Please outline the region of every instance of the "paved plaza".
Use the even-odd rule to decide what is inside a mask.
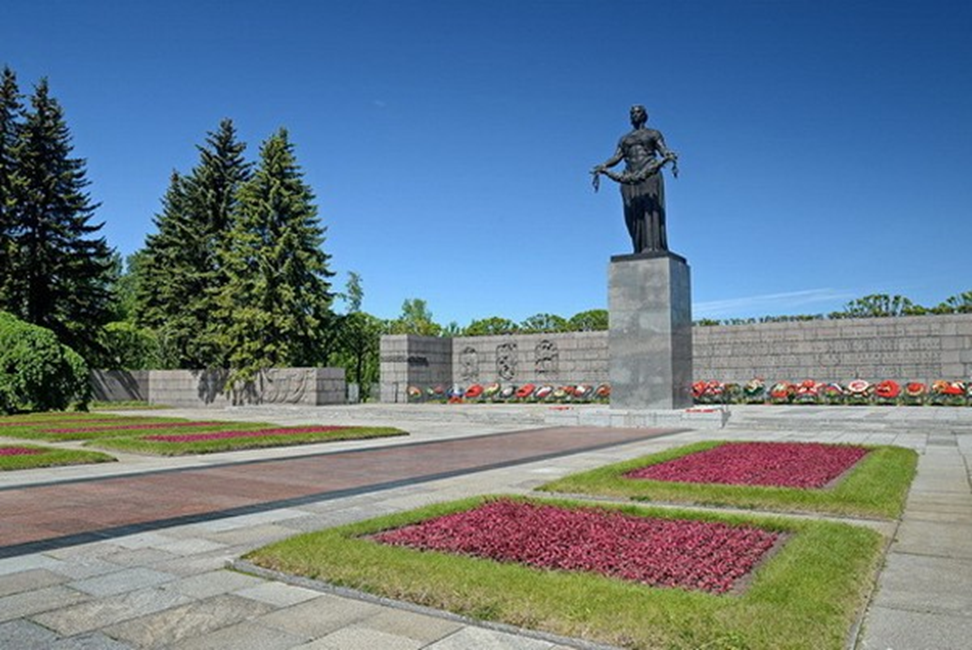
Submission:
[[[968,648],[972,632],[972,493],[968,460],[972,450],[972,408],[769,406],[733,407],[725,429],[547,427],[541,408],[385,405],[370,407],[251,407],[218,411],[170,410],[166,415],[288,424],[386,424],[410,431],[410,437],[353,441],[169,459],[119,454],[120,463],[3,473],[0,486],[0,648],[90,649],[161,648],[358,649],[591,648],[584,642],[466,620],[459,617],[267,574],[253,575],[230,568],[244,552],[292,535],[447,500],[489,493],[529,493],[535,486],[573,472],[705,439],[792,440],[900,445],[920,452],[918,472],[901,522],[854,521],[881,531],[890,542],[885,563],[866,613],[847,645],[873,650]]]

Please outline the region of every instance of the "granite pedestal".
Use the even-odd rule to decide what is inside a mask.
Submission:
[[[669,252],[612,256],[609,274],[609,347],[611,392],[611,409],[680,409],[692,406],[692,328],[689,266],[684,258]]]

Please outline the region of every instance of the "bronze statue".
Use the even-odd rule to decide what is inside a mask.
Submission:
[[[662,134],[658,131],[645,126],[649,115],[642,105],[634,105],[630,111],[630,119],[634,129],[620,139],[616,153],[602,164],[592,168],[594,190],[598,190],[601,173],[619,183],[624,205],[625,220],[632,242],[635,253],[644,253],[668,251],[665,222],[664,185],[661,169],[666,163],[671,162],[673,174],[677,177],[677,155],[666,147]],[[609,170],[624,159],[626,171],[618,173]]]

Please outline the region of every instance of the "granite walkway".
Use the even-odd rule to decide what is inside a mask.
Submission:
[[[228,564],[249,550],[294,534],[437,502],[486,493],[524,493],[553,478],[629,457],[709,438],[897,444],[920,451],[919,472],[901,524],[870,524],[895,537],[860,631],[851,643],[866,649],[967,648],[972,634],[972,498],[968,459],[972,449],[972,409],[939,409],[755,407],[734,408],[728,426],[720,431],[687,431],[659,436],[622,432],[593,444],[580,433],[570,446],[526,450],[518,441],[531,437],[519,431],[538,422],[518,422],[515,413],[504,413],[502,422],[471,422],[447,410],[409,422],[408,406],[398,411],[360,412],[360,422],[385,422],[411,430],[423,450],[452,448],[466,459],[445,470],[442,457],[415,471],[387,484],[363,481],[374,489],[351,488],[335,496],[323,471],[297,491],[241,504],[235,486],[186,521],[164,514],[139,515],[140,531],[113,528],[111,522],[95,521],[79,504],[61,511],[63,531],[46,522],[44,532],[0,542],[10,556],[0,560],[0,648],[261,648],[427,648],[434,650],[477,648],[590,648],[581,641],[482,625],[446,615],[310,589],[227,570]],[[0,477],[0,495],[37,495],[4,507],[7,515],[22,517],[51,508],[84,485],[128,485],[149,503],[164,502],[167,491],[180,489],[184,499],[202,499],[219,481],[189,489],[182,477],[203,476],[210,470],[244,478],[252,467],[301,467],[300,471],[272,478],[273,492],[342,454],[390,458],[403,443],[401,439],[214,455],[205,458],[169,460],[130,456],[118,464],[17,473]],[[320,409],[234,409],[217,417],[286,423],[331,421],[336,416]],[[59,539],[49,547],[17,546]],[[91,534],[75,543],[66,536]],[[359,479],[375,469],[362,466]],[[551,436],[538,428],[535,439]],[[251,508],[236,515],[235,507]]]

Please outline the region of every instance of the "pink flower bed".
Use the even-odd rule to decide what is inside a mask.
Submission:
[[[192,434],[156,435],[144,436],[140,439],[145,440],[176,443],[235,438],[277,436],[335,431],[347,428],[340,426],[317,426],[315,427],[301,427],[239,431],[227,431]]]
[[[36,455],[44,453],[48,450],[34,448],[11,446],[2,446],[0,449],[0,456]]]
[[[789,487],[796,488],[821,488],[850,468],[869,452],[863,447],[830,445],[814,443],[748,442],[744,443],[727,443],[714,448],[629,472],[624,476],[634,479],[680,482]]]
[[[505,562],[516,562],[539,568],[572,571],[586,571],[661,587],[675,587],[723,594],[732,588],[736,580],[747,574],[780,537],[777,533],[756,528],[687,520],[669,520],[639,517],[598,509],[568,509],[555,506],[496,500],[476,508],[378,534],[372,539],[385,544],[463,554]]]
[[[187,422],[150,423],[136,424],[123,424],[111,426],[49,429],[44,430],[45,433],[84,433],[119,430],[137,430],[164,429],[180,427],[191,427],[212,426],[220,424],[219,422],[195,421]]]

